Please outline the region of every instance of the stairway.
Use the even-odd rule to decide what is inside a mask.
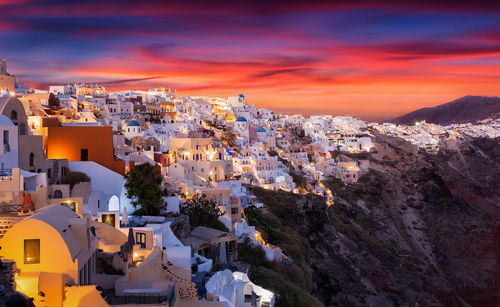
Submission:
[[[171,271],[168,267],[164,265],[163,268],[167,280],[170,280],[176,282],[179,290],[179,297],[184,300],[198,300],[197,292],[197,288],[195,284],[195,283],[192,282],[181,277],[180,277]]]

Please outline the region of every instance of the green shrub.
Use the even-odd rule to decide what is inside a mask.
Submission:
[[[242,244],[238,244],[238,253],[240,260],[248,263],[255,267],[264,266],[269,266],[269,262],[267,260],[265,252],[261,246],[252,246],[250,241],[247,237]]]
[[[182,209],[182,213],[188,215],[190,223],[191,228],[194,228],[198,226],[204,226],[216,229],[223,231],[228,231],[227,227],[220,221],[219,222],[218,217],[223,215],[224,213],[220,208],[215,201],[207,199],[205,195],[201,195],[201,196],[197,194],[191,199],[187,201]]]
[[[323,306],[319,301],[303,289],[288,281],[278,273],[270,269],[263,267],[251,268],[249,279],[253,282],[278,294],[275,306],[300,307],[309,306],[307,307]]]

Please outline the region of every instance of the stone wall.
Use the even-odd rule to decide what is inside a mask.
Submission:
[[[186,215],[180,215],[180,216],[175,218],[175,219],[170,226],[172,230],[176,237],[180,240],[187,238],[190,234],[190,228],[189,217]]]
[[[16,265],[14,261],[6,260],[0,260],[0,306],[17,306],[21,307],[25,306],[34,307],[33,299],[28,297],[21,293],[15,291],[16,286],[14,277],[17,270]]]

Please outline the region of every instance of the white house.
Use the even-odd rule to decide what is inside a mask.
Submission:
[[[273,307],[275,303],[275,294],[272,292],[254,284],[250,281],[245,273],[239,272],[232,272],[226,269],[226,270],[217,272],[210,278],[206,284],[207,292],[214,296],[218,296],[224,307],[250,307],[254,306],[261,307]]]
[[[10,169],[14,168],[19,167],[18,158],[18,127],[14,125],[10,119],[4,115],[0,114],[0,134],[1,142],[2,146],[0,146],[0,169]]]
[[[36,305],[41,305],[44,300],[44,305],[51,306],[61,305],[65,286],[79,286],[93,284],[96,273],[98,239],[88,219],[80,217],[70,209],[58,204],[54,204],[41,209],[31,216],[12,226],[0,242],[1,248],[0,254],[3,258],[14,260],[20,273],[16,278],[17,288],[27,295],[34,298]],[[92,302],[94,306],[103,306],[103,301]]]

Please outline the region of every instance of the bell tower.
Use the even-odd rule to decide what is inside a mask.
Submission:
[[[8,75],[7,70],[7,63],[5,59],[0,58],[0,74],[7,75]]]

